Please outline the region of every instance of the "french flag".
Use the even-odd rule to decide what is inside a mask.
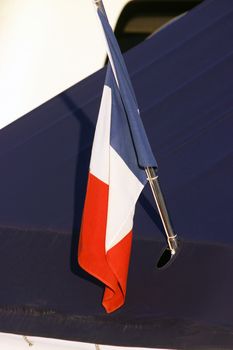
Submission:
[[[126,293],[127,279],[131,248],[133,221],[136,203],[141,192],[147,181],[145,167],[158,167],[150,147],[140,116],[139,111],[134,93],[123,58],[114,35],[107,19],[105,12],[98,9],[97,12],[102,25],[107,43],[108,53],[110,62],[108,66],[93,144],[85,203],[83,213],[79,244],[78,259],[80,266],[90,274],[104,283],[105,289],[102,304],[108,313],[113,312],[124,304]]]

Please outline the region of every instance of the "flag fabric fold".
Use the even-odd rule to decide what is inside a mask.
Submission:
[[[104,13],[98,10],[99,15],[107,41],[110,64],[108,65],[92,150],[86,196],[83,213],[78,252],[78,260],[81,267],[106,285],[102,304],[107,312],[114,311],[123,305],[125,300],[128,270],[131,249],[132,237],[133,219],[136,203],[141,192],[147,181],[146,175],[139,159],[146,159],[148,163],[143,163],[143,166],[157,166],[153,155],[140,118],[136,100],[119,48]]]

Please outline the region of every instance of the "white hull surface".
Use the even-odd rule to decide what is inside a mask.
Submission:
[[[99,69],[103,66],[106,56],[105,44],[92,1],[74,0],[1,0],[0,7],[0,94],[1,98],[0,111],[0,129],[17,119]],[[115,26],[117,19],[124,6],[129,0],[105,0],[104,3],[112,26]]]
[[[62,340],[49,338],[35,337],[27,337],[20,335],[11,334],[5,333],[0,333],[0,348],[6,350],[24,350],[30,348],[33,350],[76,350],[131,350],[135,349],[140,350],[145,350],[149,348],[147,348],[118,347],[114,346],[98,345],[87,343],[78,342]],[[156,350],[162,350],[161,348]]]

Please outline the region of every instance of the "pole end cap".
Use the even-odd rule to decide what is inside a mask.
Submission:
[[[168,267],[175,259],[179,253],[180,249],[180,243],[177,239],[174,245],[173,243],[172,249],[169,248],[171,247],[167,247],[163,252],[157,263],[157,268],[162,269]]]

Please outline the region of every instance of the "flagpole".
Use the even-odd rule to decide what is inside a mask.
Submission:
[[[93,0],[94,4],[102,11],[102,13],[106,14],[104,6],[102,0]]]
[[[173,257],[175,257],[179,247],[177,235],[174,232],[169,216],[163,195],[160,186],[157,173],[154,167],[146,167],[144,169],[146,173],[148,181],[150,185],[153,196],[165,231],[168,246],[163,253],[158,262],[157,266],[162,267],[166,265]],[[106,16],[106,12],[102,0],[93,0],[93,2],[102,13]]]
[[[145,170],[151,189],[154,198],[160,215],[161,220],[163,224],[166,235],[168,246],[172,256],[176,254],[178,247],[178,245],[177,234],[175,234],[170,220],[166,205],[160,186],[158,178],[158,175],[154,168],[150,167],[146,167]]]

